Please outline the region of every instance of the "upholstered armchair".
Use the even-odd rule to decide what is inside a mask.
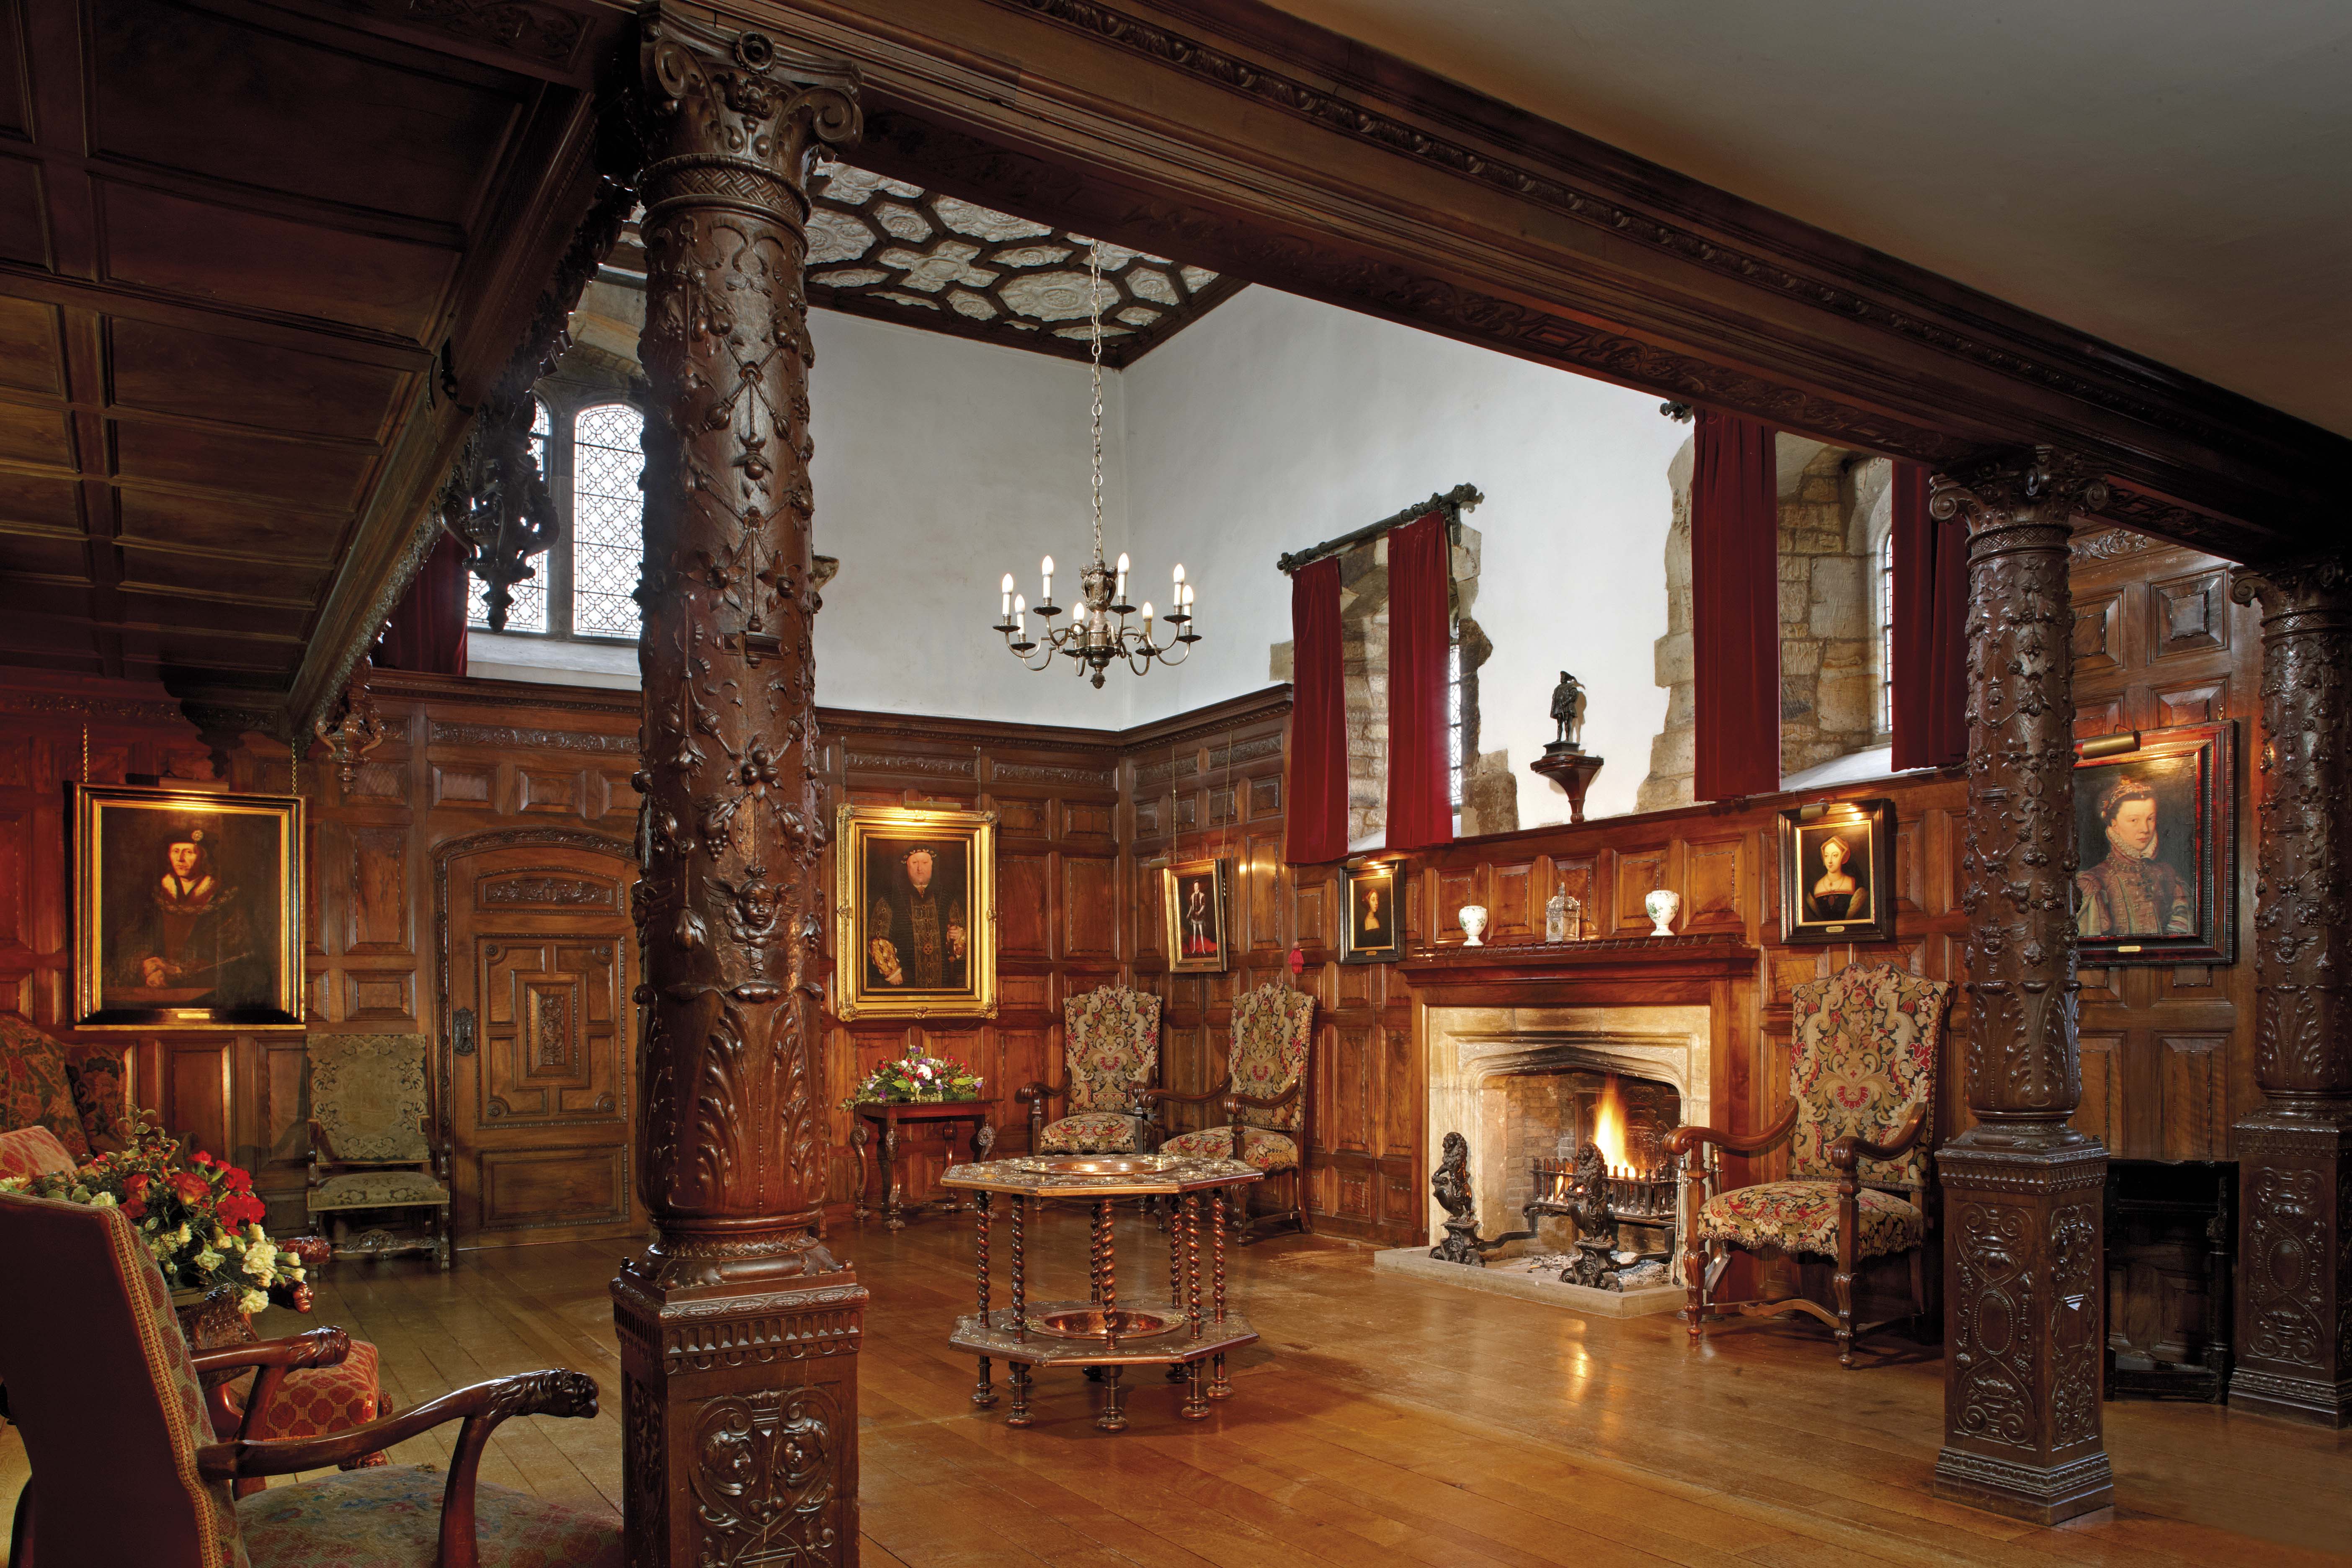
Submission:
[[[64,1045],[21,1017],[0,1013],[0,1133],[47,1129],[73,1165],[126,1146],[136,1129],[137,1114],[130,1105],[122,1046],[108,1041]],[[26,1169],[0,1173],[30,1173]]]
[[[1307,1131],[1307,1073],[1313,1032],[1314,999],[1309,994],[1270,984],[1241,995],[1233,1005],[1229,1081],[1224,1088],[1190,1096],[1155,1089],[1145,1097],[1152,1106],[1219,1101],[1227,1122],[1178,1134],[1159,1143],[1160,1152],[1222,1158],[1237,1158],[1270,1174],[1286,1174],[1287,1205],[1246,1217],[1237,1237],[1245,1244],[1258,1239],[1260,1229],[1287,1221],[1303,1233],[1308,1228],[1303,1196],[1303,1154]]]
[[[265,1391],[257,1373],[248,1369],[207,1371],[201,1378],[214,1436],[224,1441],[239,1436],[267,1439],[326,1436],[354,1429],[394,1411],[380,1391],[378,1348],[366,1341],[349,1339],[345,1355],[334,1363],[293,1364]],[[194,1305],[177,1305],[175,1313],[184,1334],[195,1354],[259,1343],[261,1339],[237,1304],[241,1293],[235,1286],[219,1286]],[[381,1451],[349,1458],[340,1464],[345,1470],[388,1463]],[[260,1478],[244,1478],[232,1484],[233,1496],[241,1498],[266,1486]],[[325,1243],[309,1237],[307,1246],[325,1250]],[[303,1237],[284,1244],[289,1249],[306,1244]]]
[[[1702,1338],[1712,1289],[1720,1279],[1730,1248],[1833,1259],[1834,1313],[1806,1298],[1736,1304],[1747,1317],[1803,1311],[1834,1330],[1842,1365],[1853,1368],[1854,1341],[1887,1322],[1855,1327],[1853,1303],[1857,1270],[1869,1260],[1908,1255],[1913,1322],[1927,1312],[1922,1257],[1927,1237],[1928,1153],[1936,1094],[1936,1067],[1950,987],[1891,966],[1854,967],[1793,989],[1794,1043],[1787,1109],[1769,1129],[1746,1139],[1699,1125],[1678,1128],[1665,1146],[1685,1163],[1685,1246],[1690,1337]],[[1721,1190],[1716,1152],[1752,1157],[1785,1142],[1790,1150],[1789,1179]]]
[[[577,1372],[544,1371],[480,1383],[335,1436],[210,1442],[201,1376],[223,1369],[259,1369],[250,1409],[268,1406],[290,1370],[331,1365],[348,1353],[349,1340],[338,1328],[192,1354],[175,1325],[167,1289],[138,1232],[117,1210],[14,1196],[0,1197],[0,1256],[40,1258],[41,1289],[0,1290],[0,1366],[11,1419],[22,1431],[33,1476],[15,1519],[16,1561],[46,1564],[138,1564],[144,1568],[467,1568],[526,1562],[550,1568],[620,1568],[624,1553],[614,1521],[477,1481],[482,1449],[498,1422],[525,1415],[593,1416],[597,1386]],[[405,1465],[356,1469],[231,1500],[231,1482],[323,1469],[462,1418],[444,1473]]]
[[[421,1035],[312,1035],[308,1037],[311,1145],[305,1201],[316,1233],[331,1237],[337,1256],[383,1256],[414,1249],[434,1253],[442,1269],[450,1268],[448,1156],[436,1133],[427,1083],[427,1039]],[[423,1237],[404,1237],[379,1226],[351,1235],[351,1215],[359,1211],[420,1211],[426,1227]]]
[[[1150,1112],[1141,1097],[1156,1079],[1160,1055],[1160,999],[1122,986],[1106,985],[1066,1000],[1066,1084],[1057,1087],[1036,1081],[1016,1091],[1015,1101],[1028,1105],[1032,1152],[1117,1153],[1139,1152]],[[1065,1098],[1066,1115],[1047,1124],[1047,1102]]]

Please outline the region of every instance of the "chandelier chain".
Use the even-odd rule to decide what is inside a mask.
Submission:
[[[1103,562],[1103,449],[1102,428],[1103,422],[1102,364],[1103,333],[1101,315],[1101,248],[1099,240],[1089,240],[1089,264],[1090,350],[1092,389],[1091,424],[1092,427],[1092,509],[1094,559],[1098,565]]]

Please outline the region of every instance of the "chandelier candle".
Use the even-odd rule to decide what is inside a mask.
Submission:
[[[1151,605],[1143,605],[1139,630],[1129,624],[1137,608],[1128,601],[1130,557],[1122,552],[1113,566],[1105,560],[1102,524],[1102,381],[1101,261],[1099,242],[1089,242],[1092,461],[1091,468],[1092,557],[1079,575],[1080,591],[1067,628],[1055,628],[1053,619],[1064,611],[1052,601],[1053,557],[1041,561],[1042,595],[1034,608],[1045,623],[1036,641],[1026,637],[1024,600],[1013,591],[1013,576],[1005,574],[1002,586],[1003,620],[993,629],[1005,637],[1007,648],[1032,669],[1045,669],[1057,651],[1073,660],[1073,671],[1102,688],[1109,665],[1121,662],[1139,675],[1147,673],[1153,661],[1180,665],[1200,637],[1191,626],[1192,592],[1181,563],[1174,566],[1169,614],[1160,618],[1174,631],[1166,643],[1154,642]],[[1035,664],[1027,658],[1042,646],[1045,653]]]

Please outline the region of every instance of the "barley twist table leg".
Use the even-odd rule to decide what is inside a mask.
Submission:
[[[1006,1419],[1007,1426],[1024,1427],[1033,1424],[1029,1405],[1032,1384],[1032,1372],[1025,1363],[1014,1363],[1012,1368],[1013,1402]]]

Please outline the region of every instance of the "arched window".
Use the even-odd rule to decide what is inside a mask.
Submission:
[[[1892,736],[1892,654],[1894,603],[1894,573],[1893,531],[1891,526],[1879,542],[1874,563],[1875,576],[1874,599],[1876,609],[1879,670],[1875,729],[1881,738]]]
[[[536,564],[535,576],[511,585],[507,631],[545,634],[549,630],[548,574],[547,558],[543,557]],[[531,449],[543,475],[548,469],[551,423],[546,405],[534,397]],[[487,586],[479,578],[468,574],[468,625],[488,628]]]
[[[634,599],[644,553],[642,414],[628,404],[604,404],[582,410],[573,421],[572,485],[572,623],[574,637],[635,639],[639,635],[639,609]]]

